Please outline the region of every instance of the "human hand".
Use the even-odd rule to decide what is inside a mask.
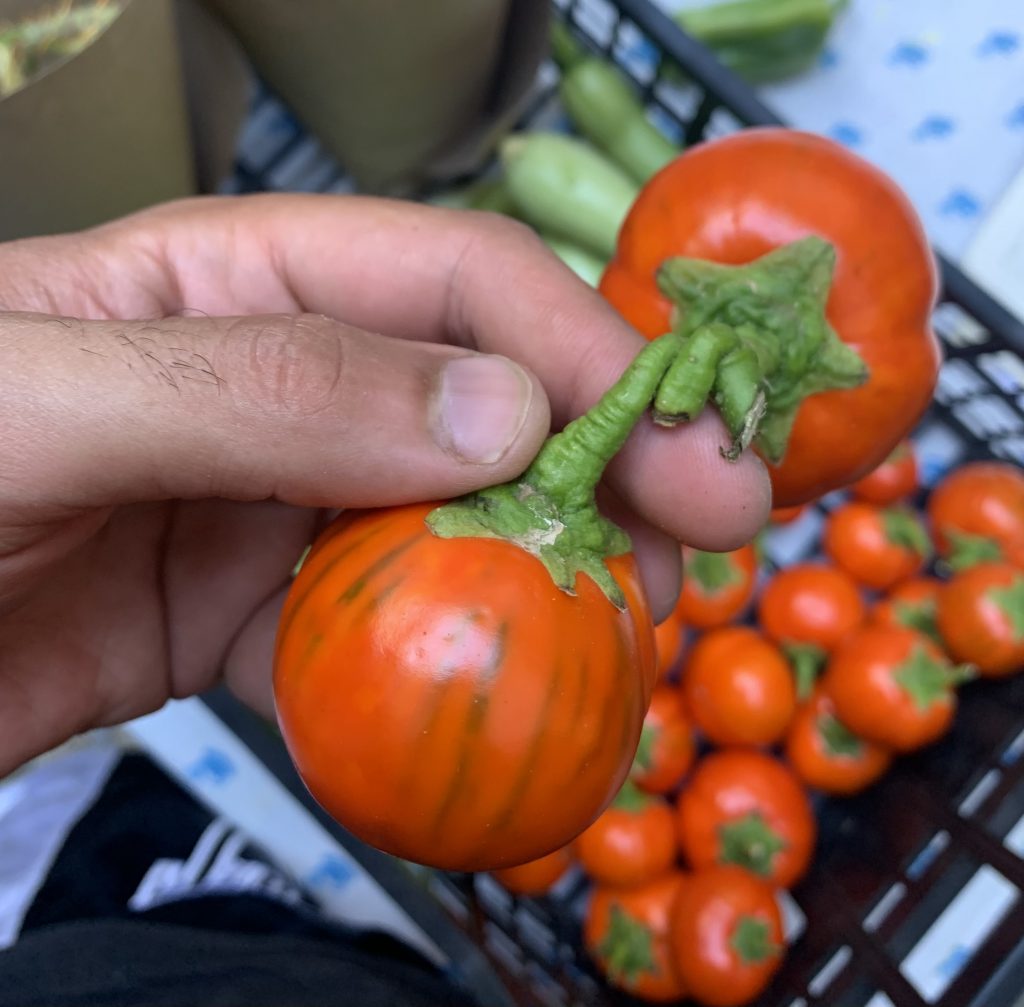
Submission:
[[[364,198],[290,195],[191,200],[159,207],[89,232],[0,246],[0,774],[86,728],[123,721],[210,686],[222,675],[238,695],[269,716],[273,708],[270,668],[276,619],[295,562],[331,509],[376,506],[449,497],[512,478],[525,468],[549,431],[591,407],[644,342],[523,228],[500,218]],[[631,534],[656,616],[665,616],[678,592],[678,540],[711,550],[737,547],[763,526],[771,500],[766,472],[753,454],[728,464],[718,451],[729,440],[716,416],[709,413],[672,432],[642,423],[608,471],[607,482]]]

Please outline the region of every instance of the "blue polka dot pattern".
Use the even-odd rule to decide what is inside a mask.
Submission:
[[[847,122],[842,122],[834,124],[828,131],[828,134],[831,138],[844,145],[850,147],[856,147],[862,144],[864,137],[863,131],[857,125]]]
[[[913,140],[917,142],[947,138],[955,132],[957,126],[952,119],[943,115],[930,115],[921,121],[912,133]]]
[[[941,205],[939,212],[946,216],[969,217],[977,216],[981,208],[979,200],[967,190],[960,188],[956,188],[951,191]]]
[[[929,58],[929,51],[921,44],[909,41],[905,41],[898,44],[891,52],[889,59],[890,64],[912,67],[918,67],[928,62]]]
[[[1020,47],[1020,38],[1015,32],[1002,30],[995,30],[988,34],[978,48],[978,53],[983,59],[995,56],[1004,56],[1016,53]]]

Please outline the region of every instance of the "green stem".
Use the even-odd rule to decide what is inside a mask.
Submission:
[[[666,417],[695,416],[709,399],[715,402],[733,438],[732,448],[725,455],[733,459],[752,442],[771,464],[781,462],[797,412],[805,397],[825,391],[855,387],[867,381],[868,369],[856,351],[842,342],[828,322],[825,314],[835,263],[834,246],[813,235],[781,247],[752,262],[737,267],[686,258],[667,259],[658,272],[659,288],[676,306],[673,329],[685,339],[689,354],[669,373],[655,403],[656,415]]]
[[[911,699],[917,709],[925,713],[935,703],[948,697],[956,686],[974,677],[975,671],[970,665],[953,665],[943,657],[935,659],[923,647],[915,647],[908,658],[893,671],[893,678]]]
[[[715,553],[693,549],[685,560],[684,577],[694,582],[700,594],[705,597],[712,597],[721,593],[727,588],[743,580],[743,576],[730,553]]]
[[[798,406],[805,396],[830,387],[850,387],[866,379],[866,368],[857,354],[839,341],[824,317],[834,258],[832,247],[818,238],[808,238],[776,250],[746,266],[732,267],[690,260],[670,260],[661,268],[665,285],[686,309],[674,330],[647,344],[595,407],[546,441],[532,464],[517,481],[486,489],[439,507],[428,516],[427,524],[438,537],[487,537],[508,540],[539,558],[560,590],[573,594],[578,574],[586,573],[617,608],[625,608],[624,594],[605,563],[608,558],[630,551],[628,535],[598,512],[594,494],[605,468],[640,420],[652,406],[655,422],[670,426],[696,414],[709,396],[715,401],[733,436],[733,446],[723,454],[733,459],[754,440],[770,461],[780,458]]]
[[[925,558],[931,556],[931,539],[922,521],[911,508],[904,506],[896,506],[882,509],[881,514],[885,535],[888,541],[895,545],[900,546]]]
[[[949,543],[949,552],[943,565],[950,571],[959,572],[986,561],[1001,561],[1005,559],[1004,552],[998,541],[993,538],[952,530],[945,533]]]
[[[611,807],[632,814],[639,814],[652,804],[656,799],[640,790],[631,780],[627,779],[622,786],[612,802]]]
[[[860,759],[863,755],[865,746],[863,741],[847,729],[839,720],[829,713],[824,713],[817,719],[817,730],[829,755],[836,758]]]
[[[442,538],[481,537],[506,539],[534,555],[545,565],[558,588],[573,594],[578,573],[586,573],[619,609],[626,607],[623,592],[606,565],[607,558],[629,552],[631,545],[627,534],[598,512],[594,493],[604,470],[654,400],[661,381],[681,349],[682,339],[673,333],[648,343],[597,405],[547,440],[530,466],[516,481],[485,489],[435,509],[426,520],[432,532]]]
[[[743,965],[756,965],[779,955],[782,949],[773,939],[768,921],[744,914],[736,923],[729,943]]]
[[[1002,613],[1006,619],[1011,631],[1014,643],[1024,642],[1024,574],[1015,573],[1008,585],[993,587],[986,594]]]
[[[592,503],[594,491],[606,465],[620,449],[630,433],[655,398],[663,377],[680,350],[680,340],[670,333],[650,343],[633,361],[619,380],[594,408],[565,427],[563,431],[548,439],[526,473],[526,481],[543,489],[566,511],[582,510]]]
[[[770,877],[776,855],[786,849],[788,844],[768,823],[759,811],[754,811],[718,827],[720,845],[719,862],[736,864],[762,877]]]
[[[825,663],[826,657],[826,652],[814,644],[786,644],[783,649],[792,666],[796,688],[797,699],[803,700],[809,697]]]
[[[608,930],[598,950],[605,960],[609,978],[614,982],[628,989],[645,973],[657,974],[657,968],[654,953],[654,939],[651,930],[638,920],[629,915],[619,904],[613,904],[610,910]]]
[[[639,742],[634,758],[632,770],[632,775],[643,774],[650,770],[653,764],[654,750],[661,733],[661,729],[652,723],[648,722],[643,725]]]
[[[682,353],[674,361],[659,389],[654,406],[656,420],[663,422],[690,420],[700,413],[714,390],[721,360],[736,344],[736,338],[730,328],[723,324],[710,323],[697,329],[688,338]]]
[[[923,599],[916,601],[898,600],[893,603],[893,612],[896,622],[907,628],[912,629],[928,637],[941,646],[943,642],[937,624],[937,607],[934,600]]]

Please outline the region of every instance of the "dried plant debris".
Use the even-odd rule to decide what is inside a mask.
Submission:
[[[107,0],[77,4],[66,0],[57,7],[12,24],[0,24],[0,97],[4,97],[17,90],[55,63],[81,52],[116,19],[122,8],[122,4]]]

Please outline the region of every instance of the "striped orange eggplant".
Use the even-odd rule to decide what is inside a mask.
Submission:
[[[327,530],[309,554],[294,583],[281,619],[276,656],[275,685],[279,720],[289,751],[312,794],[331,815],[368,843],[403,858],[446,869],[483,870],[531,861],[568,843],[598,816],[623,783],[636,750],[655,674],[653,628],[632,554],[613,557],[607,563],[627,600],[620,612],[588,577],[579,577],[574,595],[558,589],[542,563],[517,545],[496,539],[435,537],[424,522],[432,505],[411,505],[342,516]]]

